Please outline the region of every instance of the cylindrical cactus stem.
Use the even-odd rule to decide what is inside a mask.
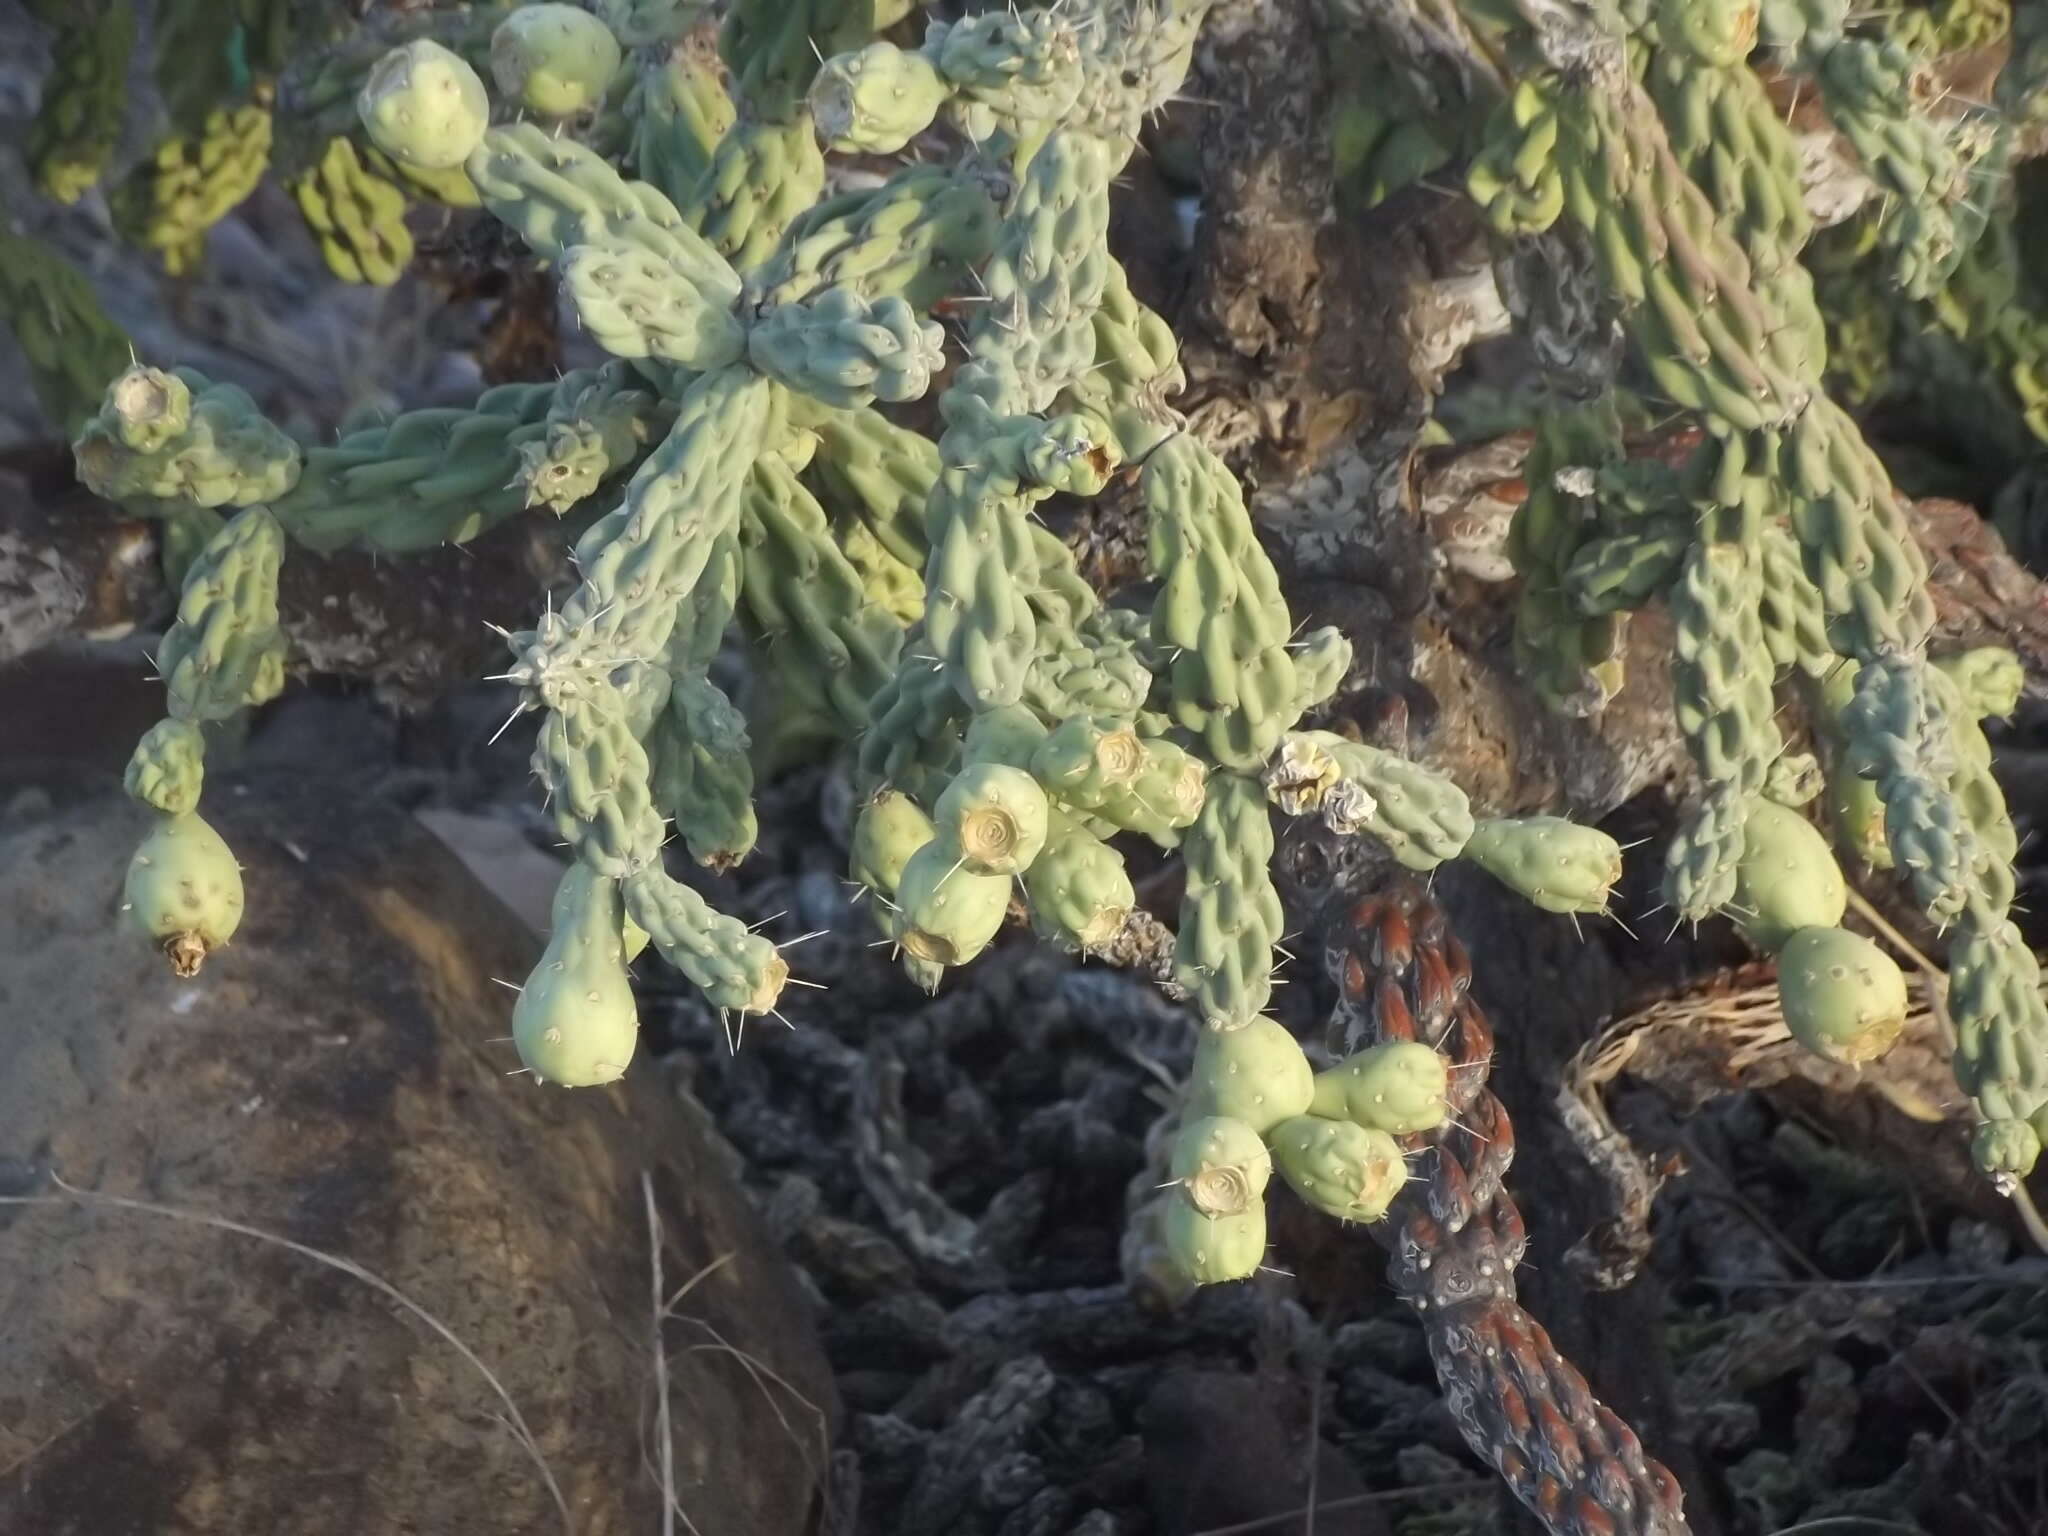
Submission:
[[[150,498],[214,507],[274,503],[292,490],[301,475],[303,456],[299,447],[262,416],[247,393],[234,385],[216,383],[189,367],[164,371],[137,364],[109,384],[100,410],[73,445],[79,476],[94,493],[115,500]]]
[[[1211,776],[1202,810],[1182,842],[1186,879],[1174,952],[1174,978],[1194,995],[1206,1023],[1226,1030],[1245,1026],[1266,1008],[1272,991],[1273,949],[1283,932],[1283,913],[1270,871],[1275,844],[1265,798],[1256,780],[1220,771]]]
[[[1055,807],[1049,813],[1046,843],[1023,876],[1025,893],[1034,932],[1043,940],[1066,952],[1099,952],[1119,935],[1136,905],[1136,894],[1121,855],[1100,837]]]
[[[837,287],[869,302],[891,295],[901,297],[921,316],[961,292],[971,274],[989,259],[999,227],[996,205],[982,179],[966,172],[913,163],[874,190],[850,191],[817,204],[791,222],[774,256],[750,275],[750,301],[764,307],[810,299]]]
[[[1463,852],[1476,827],[1465,794],[1452,782],[1395,754],[1327,732],[1288,732],[1265,775],[1266,790],[1276,806],[1290,814],[1319,814],[1327,826],[1342,835],[1364,832],[1381,842],[1402,866],[1424,873]]]
[[[1680,1488],[1622,1420],[1594,1397],[1587,1383],[1516,1301],[1514,1273],[1525,1249],[1524,1225],[1504,1185],[1516,1145],[1508,1115],[1485,1081],[1495,1046],[1489,1022],[1470,994],[1471,967],[1442,910],[1413,889],[1355,902],[1337,916],[1327,960],[1340,992],[1328,1043],[1345,1053],[1392,1041],[1418,1042],[1446,1056],[1450,1115],[1434,1130],[1403,1142],[1404,1151],[1428,1150],[1413,1163],[1418,1177],[1399,1186],[1371,1235],[1388,1251],[1388,1283],[1415,1309],[1447,1402],[1468,1446],[1500,1472],[1516,1496],[1556,1536],[1684,1536]]]
[[[623,1076],[637,1046],[639,1018],[627,971],[626,920],[618,880],[599,876],[579,860],[565,872],[552,903],[550,940],[522,989],[512,1015],[513,1039],[523,1065],[539,1082],[574,1087],[603,1085]]]
[[[1556,816],[1485,820],[1477,823],[1459,853],[1543,910],[1556,913],[1606,913],[1614,886],[1622,872],[1622,850],[1608,834]]]
[[[1393,1040],[1366,1048],[1316,1076],[1310,1112],[1326,1118],[1346,1120],[1390,1135],[1405,1136],[1436,1129],[1448,1115],[1449,1078],[1443,1057],[1430,1047],[1417,1041]]]
[[[762,1013],[773,1011],[788,978],[788,967],[770,939],[750,931],[735,918],[717,912],[697,892],[672,879],[656,862],[624,878],[628,914],[647,932],[654,947],[703,992],[710,1005],[723,1011]]]
[[[275,698],[283,687],[286,644],[279,622],[278,584],[285,538],[277,519],[264,507],[249,507],[224,525],[188,568],[181,590],[178,621],[165,636],[157,654],[157,669],[165,681],[170,712],[175,720],[218,721]]]

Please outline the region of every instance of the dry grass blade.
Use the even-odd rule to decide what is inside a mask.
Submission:
[[[351,1260],[227,1218],[71,1186],[53,1171],[50,1178],[62,1195],[0,1196],[0,1205],[51,1205],[71,1203],[125,1210],[244,1236],[304,1257],[356,1279],[387,1297],[427,1326],[455,1350],[480,1375],[502,1404],[508,1429],[532,1461],[561,1516],[566,1536],[575,1536],[574,1523],[562,1491],[514,1400],[492,1369],[442,1321],[384,1279]]]

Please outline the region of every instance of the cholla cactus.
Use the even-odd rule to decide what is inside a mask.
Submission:
[[[1548,913],[1604,913],[1623,866],[1612,838],[1557,817],[1480,818],[1458,786],[1402,757],[1309,724],[1349,671],[1350,643],[1332,628],[1301,637],[1234,474],[1171,408],[1183,381],[1169,328],[1137,300],[1107,245],[1110,192],[1144,116],[1175,93],[1208,0],[1087,0],[930,25],[916,49],[877,36],[903,9],[873,0],[733,0],[715,61],[685,45],[694,13],[624,0],[585,12],[556,4],[422,19],[281,84],[299,202],[343,275],[385,282],[404,264],[403,201],[417,190],[483,207],[553,268],[606,365],[304,447],[229,384],[138,364],[117,378],[75,446],[81,476],[102,494],[215,510],[226,520],[193,564],[164,663],[172,716],[138,747],[128,787],[165,818],[130,876],[130,909],[187,971],[231,936],[242,898],[230,857],[199,820],[201,723],[269,698],[283,676],[274,595],[283,543],[403,552],[466,539],[533,506],[599,510],[575,548],[579,585],[508,642],[519,709],[542,715],[533,764],[573,863],[558,892],[553,940],[517,1005],[513,1041],[534,1076],[575,1087],[618,1078],[638,1034],[625,966],[650,943],[725,1013],[772,1011],[791,976],[778,951],[666,871],[670,827],[702,865],[727,869],[753,847],[752,772],[812,740],[847,748],[861,798],[850,871],[910,974],[928,988],[987,949],[1013,912],[1062,949],[1125,958],[1150,930],[1114,839],[1138,836],[1181,856],[1186,890],[1161,973],[1194,1002],[1204,1031],[1162,1184],[1138,1220],[1185,1284],[1242,1279],[1264,1262],[1270,1173],[1336,1218],[1379,1223],[1456,1097],[1435,1043],[1389,1036],[1322,1071],[1267,1010],[1282,927],[1272,812],[1311,817],[1420,873],[1462,857]],[[2007,1177],[2031,1167],[2048,1122],[2048,1016],[2008,912],[2013,837],[1975,720],[2011,695],[2011,669],[1991,658],[1931,666],[1926,570],[1882,465],[1821,384],[1826,331],[1799,253],[1810,233],[1787,132],[1745,68],[1758,8],[1657,0],[1594,8],[1575,32],[1534,0],[1464,6],[1511,83],[1495,109],[1399,153],[1418,166],[1470,147],[1469,190],[1503,238],[1579,224],[1634,343],[1640,380],[1701,420],[1699,447],[1679,468],[1623,460],[1618,400],[1601,398],[1546,425],[1510,550],[1524,579],[1515,642],[1540,693],[1584,713],[1613,696],[1629,612],[1662,600],[1675,621],[1675,709],[1704,783],[1667,860],[1667,897],[1683,917],[1731,909],[1780,970],[1794,1036],[1831,1060],[1870,1060],[1899,1030],[1904,982],[1879,950],[1841,929],[1843,876],[1802,805],[1825,803],[1851,851],[1890,857],[1929,913],[1953,927],[1959,1075],[1983,1112],[1979,1162]],[[1903,282],[1927,291],[1963,259],[1968,153],[1912,116],[1911,73],[1816,4],[1773,8],[1769,40],[1829,79],[1829,108],[1903,205],[1884,237]],[[1091,498],[1119,476],[1136,491],[1157,595],[1146,612],[1107,607],[1033,510],[1054,493]],[[890,153],[927,134],[959,154],[823,200],[826,152]],[[1793,671],[1811,682],[1829,763],[1787,757],[1771,690]],[[757,687],[743,712],[709,676],[729,628],[749,644]],[[936,393],[936,441],[878,411]]]

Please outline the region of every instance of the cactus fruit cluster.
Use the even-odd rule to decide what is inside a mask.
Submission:
[[[1351,642],[1333,627],[1300,633],[1232,470],[1171,405],[1185,382],[1169,325],[1139,300],[1108,245],[1110,195],[1146,117],[1180,89],[1210,0],[1078,0],[915,25],[901,0],[729,0],[712,53],[696,7],[655,0],[414,11],[328,49],[248,51],[246,100],[189,121],[124,194],[132,226],[176,268],[265,163],[280,166],[331,267],[350,281],[391,282],[410,257],[404,210],[418,198],[486,210],[552,271],[604,364],[303,444],[230,383],[139,362],[116,375],[74,444],[80,478],[100,495],[178,522],[195,544],[160,660],[170,715],[137,745],[126,785],[159,819],[131,868],[123,910],[188,975],[234,934],[244,897],[232,854],[199,815],[206,727],[274,697],[285,676],[276,587],[287,545],[406,553],[464,541],[532,508],[595,514],[575,544],[577,585],[506,640],[518,711],[540,716],[533,765],[572,863],[556,894],[552,938],[513,1011],[523,1066],[549,1084],[602,1085],[628,1069],[639,1034],[627,965],[651,946],[727,1015],[773,1012],[792,976],[777,948],[668,872],[666,846],[723,871],[755,846],[754,778],[817,747],[845,753],[859,795],[848,873],[903,969],[927,989],[985,952],[1012,921],[1067,952],[1125,960],[1151,943],[1125,855],[1145,843],[1178,855],[1185,886],[1161,976],[1201,1017],[1195,1065],[1138,1228],[1184,1285],[1243,1279],[1264,1262],[1271,1177],[1338,1220],[1380,1223],[1455,1099],[1444,1054],[1429,1040],[1386,1037],[1322,1066],[1269,1012],[1283,927],[1272,814],[1311,818],[1422,875],[1461,858],[1548,914],[1607,912],[1624,853],[1604,832],[1554,816],[1486,817],[1443,775],[1314,722],[1351,671]],[[1521,580],[1513,640],[1527,680],[1560,710],[1593,714],[1619,691],[1630,615],[1660,603],[1672,621],[1671,694],[1699,779],[1664,862],[1664,899],[1683,920],[1726,912],[1778,966],[1792,1036],[1831,1062],[1874,1060],[1904,1024],[1906,985],[1886,953],[1842,926],[1848,891],[1836,850],[1897,875],[1948,938],[1957,1076],[1978,1110],[1977,1162],[2001,1180],[2026,1174],[2048,1133],[2048,1015],[2037,965],[2010,919],[2016,842],[1979,721],[2013,708],[2018,664],[2005,652],[1929,658],[1927,570],[1885,466],[1824,384],[1833,334],[1810,267],[1798,147],[1747,60],[1758,43],[1821,83],[1825,109],[1885,197],[1869,240],[1903,293],[1934,303],[1986,243],[1972,189],[2003,174],[2004,119],[1930,117],[1913,52],[2000,25],[1997,5],[1938,7],[1931,42],[1857,31],[1839,0],[1601,0],[1564,25],[1535,0],[1469,0],[1457,8],[1506,84],[1410,132],[1399,92],[1340,105],[1336,164],[1375,200],[1450,164],[1502,241],[1569,226],[1590,253],[1631,348],[1616,380],[1541,422],[1507,551]],[[1105,601],[1036,509],[1118,484],[1143,516],[1149,606]],[[1621,424],[1675,405],[1701,428],[1683,463],[1629,460]],[[43,155],[46,186],[68,192],[105,156],[78,138]],[[829,156],[895,156],[944,149],[828,194]],[[728,698],[712,665],[733,635],[748,651],[748,694]],[[1792,751],[1777,711],[1797,691],[1820,753]],[[241,36],[289,8],[242,0]]]

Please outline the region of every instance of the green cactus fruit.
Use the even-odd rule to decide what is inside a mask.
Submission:
[[[1480,821],[1462,848],[1462,855],[1545,911],[1556,913],[1605,913],[1614,884],[1623,872],[1622,852],[1615,840],[1600,830],[1552,815]]]
[[[1053,793],[1074,804],[1092,809],[1101,805],[1109,790],[1131,785],[1146,767],[1145,744],[1127,721],[1077,715],[1061,723],[1034,752],[1030,765],[1034,774]]]
[[[1448,1118],[1448,1069],[1442,1054],[1418,1041],[1390,1041],[1356,1053],[1334,1067],[1315,1076],[1309,1113],[1328,1119],[1342,1119],[1396,1136],[1433,1130]]]
[[[1266,1216],[1263,1200],[1233,1216],[1207,1216],[1185,1199],[1168,1200],[1161,1218],[1162,1234],[1170,1261],[1179,1272],[1198,1285],[1224,1283],[1248,1278],[1260,1268],[1267,1243]]]
[[[458,55],[430,39],[420,39],[387,53],[371,70],[357,99],[358,114],[373,143],[396,162],[426,170],[445,170],[464,163],[482,141],[489,122],[490,104],[484,85],[472,67]]]
[[[229,942],[240,923],[244,907],[244,892],[239,865],[227,844],[209,824],[193,811],[179,814],[159,814],[154,829],[133,855],[124,886],[122,910],[132,925],[159,942],[178,977],[196,976],[207,956]]]
[[[552,937],[521,992],[513,1014],[513,1039],[522,1062],[540,1082],[576,1087],[601,1085],[622,1077],[637,1047],[638,1014],[626,968],[625,921],[619,882],[599,876],[579,860],[565,873],[552,904]]]
[[[1008,908],[1012,881],[1008,875],[978,874],[963,866],[961,853],[946,837],[936,837],[915,852],[905,864],[895,895],[899,914],[895,936],[904,949],[920,959],[948,966],[963,966],[984,950],[999,930]]]
[[[981,876],[1009,876],[1025,872],[1037,858],[1047,837],[1049,805],[1045,792],[1029,773],[998,763],[968,763],[939,796],[933,820],[968,871]]]
[[[1174,1142],[1168,1169],[1190,1203],[1205,1216],[1234,1216],[1258,1204],[1269,1181],[1273,1158],[1258,1133],[1248,1124],[1222,1116],[1206,1116],[1184,1122]]]
[[[1299,1042],[1282,1024],[1261,1014],[1239,1028],[1227,1029],[1206,1028],[1197,1047],[1191,1074],[1191,1095],[1187,1113],[1194,1116],[1218,1115],[1246,1122],[1262,1137],[1278,1122],[1308,1112],[1315,1093],[1315,1074]]]
[[[863,807],[854,825],[849,867],[852,878],[879,895],[892,896],[899,887],[904,869],[913,855],[936,835],[933,822],[906,793],[886,787],[874,795]]]
[[[2006,719],[2014,713],[2025,684],[2025,668],[2013,650],[1998,646],[1986,646],[1940,658],[1931,662],[1954,682],[1971,712],[1979,719]]]
[[[1991,1120],[1979,1125],[1973,1137],[1972,1152],[1973,1161],[1980,1170],[1995,1177],[2022,1178],[2032,1170],[2042,1150],[2041,1136],[2043,1112],[2037,1111],[2033,1120],[2003,1119]]]
[[[499,90],[526,109],[550,117],[566,117],[589,111],[601,103],[622,62],[622,50],[610,27],[588,11],[563,3],[526,4],[510,14],[492,34],[489,63]]]
[[[1077,821],[1055,810],[1049,818],[1047,842],[1023,877],[1033,929],[1039,937],[1065,951],[1097,949],[1109,943],[1123,927],[1136,903],[1135,892],[1121,854]]]
[[[143,736],[135,748],[124,775],[124,788],[131,797],[165,814],[178,815],[197,810],[203,779],[204,740],[198,725],[186,720],[164,719]]]
[[[1400,1146],[1389,1133],[1350,1121],[1303,1115],[1282,1122],[1269,1133],[1273,1160],[1287,1183],[1306,1203],[1339,1220],[1370,1223],[1383,1217],[1409,1174]]]
[[[858,51],[828,58],[810,86],[809,102],[819,135],[829,148],[841,152],[895,154],[933,123],[951,91],[934,62],[922,53],[906,51],[887,43],[874,43]]]
[[[1905,980],[1897,965],[1871,941],[1838,927],[1814,927],[1794,933],[1779,952],[1779,992],[1785,1020],[1795,1040],[1831,1063],[1855,1065],[1877,1059],[1889,1049],[1902,1030],[1909,1007]]]
[[[1846,885],[1826,838],[1798,811],[1759,797],[1749,807],[1736,890],[1729,912],[1745,938],[1765,953],[1776,952],[1795,932],[1805,929],[1834,929],[1846,908]]]

